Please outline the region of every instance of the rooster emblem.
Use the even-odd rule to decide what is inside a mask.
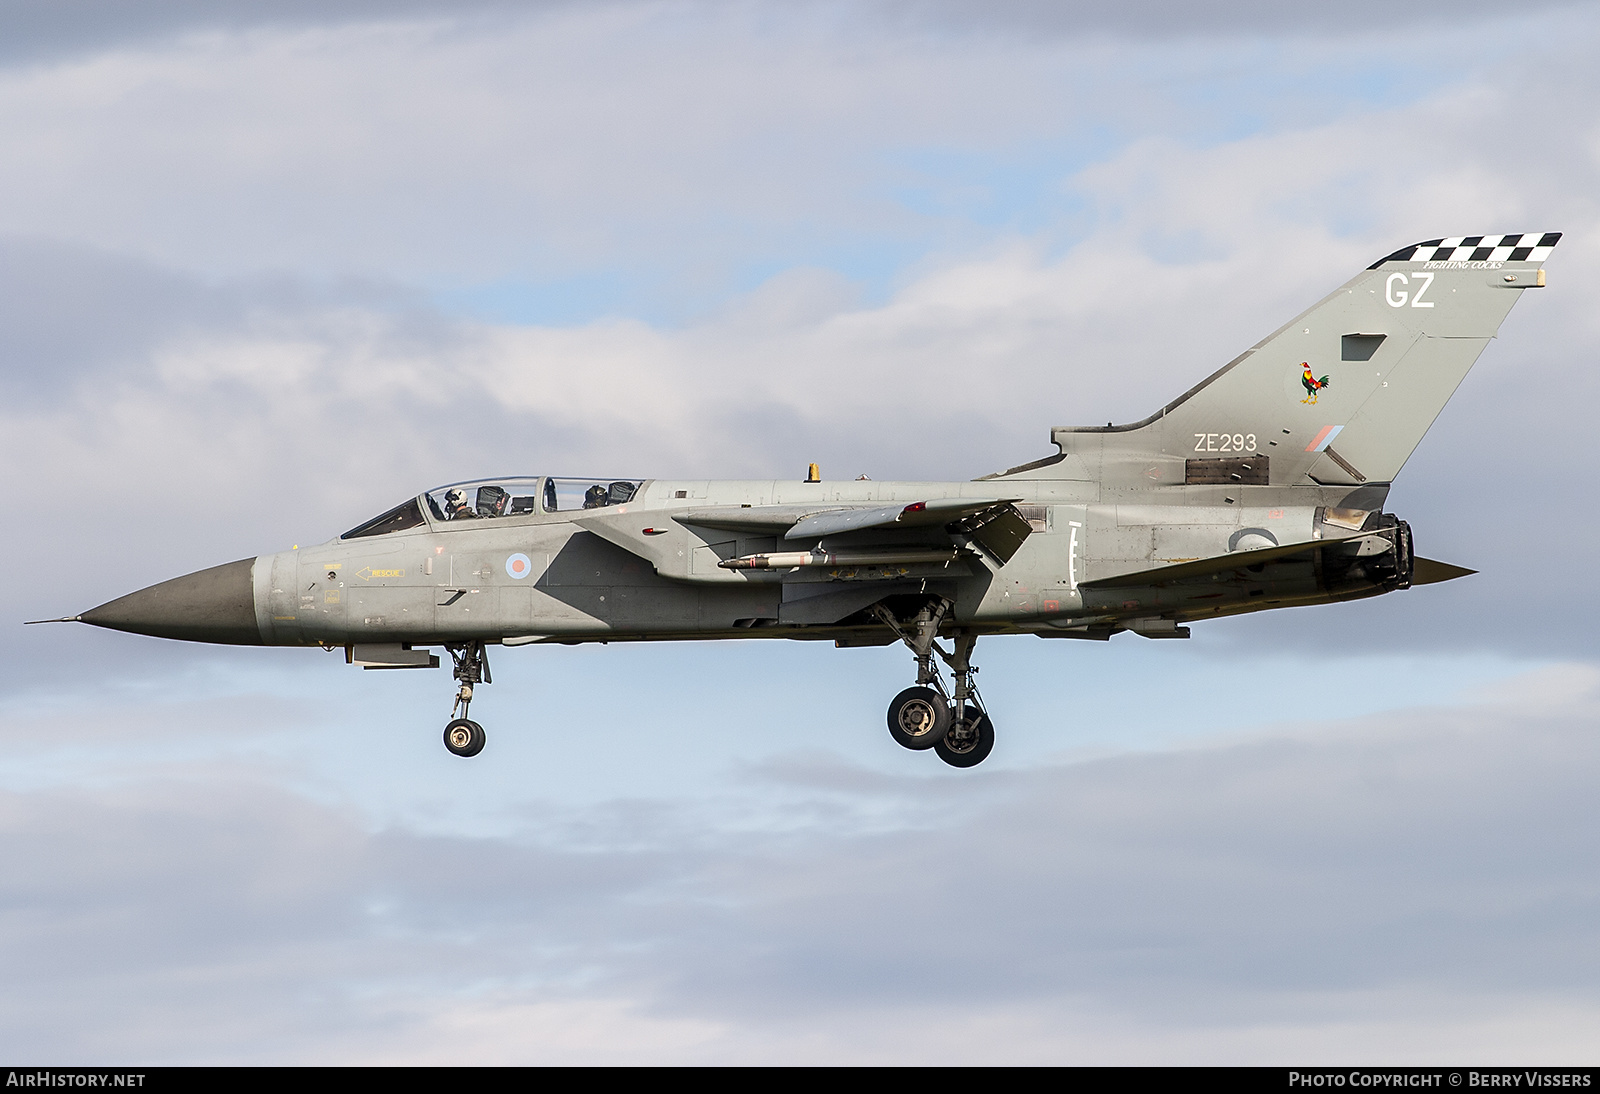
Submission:
[[[1330,386],[1330,379],[1327,374],[1318,379],[1313,373],[1308,362],[1302,362],[1303,373],[1302,383],[1308,393],[1306,398],[1302,400],[1303,403],[1315,404],[1318,398],[1318,394],[1321,390]]]

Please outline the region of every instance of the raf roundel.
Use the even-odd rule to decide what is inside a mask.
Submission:
[[[532,569],[531,561],[526,554],[517,553],[510,556],[506,561],[505,568],[508,575],[514,579],[520,579],[528,576]]]

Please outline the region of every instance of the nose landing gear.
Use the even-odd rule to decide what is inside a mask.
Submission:
[[[474,721],[465,718],[452,720],[446,727],[444,733],[444,740],[446,748],[455,755],[463,757],[476,756],[482,749],[486,741],[486,736],[482,727]]]
[[[451,713],[452,719],[444,730],[444,744],[452,754],[463,757],[472,757],[481,752],[486,742],[486,735],[481,725],[467,717],[473,694],[473,685],[480,683],[492,683],[484,642],[474,641],[459,645],[446,645],[454,663],[454,676],[460,685]]]
[[[995,737],[992,722],[982,708],[974,679],[978,669],[969,662],[978,636],[956,632],[951,651],[947,652],[936,642],[940,626],[952,606],[947,600],[938,599],[925,606],[910,620],[904,623],[883,605],[875,605],[870,611],[909,647],[918,659],[917,686],[902,691],[890,704],[887,721],[890,733],[896,743],[913,750],[933,749],[942,761],[957,767],[972,767],[982,762],[992,750]],[[946,688],[934,655],[949,668],[954,686]]]

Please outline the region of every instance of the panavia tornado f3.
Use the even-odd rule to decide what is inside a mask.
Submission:
[[[1056,454],[967,482],[823,481],[814,464],[804,481],[721,481],[614,478],[501,477],[429,489],[323,545],[232,562],[151,586],[69,620],[167,639],[229,644],[343,647],[348,663],[372,669],[436,667],[447,650],[458,686],[444,743],[457,756],[477,755],[486,738],[468,714],[475,688],[490,681],[487,647],[559,643],[769,638],[833,641],[839,647],[905,644],[915,656],[916,681],[889,704],[888,729],[897,742],[963,768],[979,764],[994,746],[994,728],[974,683],[973,650],[979,636],[999,634],[1102,640],[1125,630],[1149,638],[1187,638],[1194,622],[1260,610],[1364,598],[1473,572],[1415,556],[1410,526],[1382,510],[1392,481],[1524,290],[1545,286],[1544,264],[1560,233],[1439,238],[1393,252],[1154,414],[1135,424],[1055,428]]]

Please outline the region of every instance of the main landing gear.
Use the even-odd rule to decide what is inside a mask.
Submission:
[[[888,729],[895,742],[911,750],[933,750],[945,763],[958,767],[972,767],[982,762],[992,750],[995,737],[991,720],[983,710],[974,679],[978,669],[969,662],[977,636],[958,632],[948,653],[936,641],[940,627],[952,605],[941,598],[925,606],[908,621],[901,621],[884,605],[875,605],[871,613],[888,627],[912,650],[917,660],[917,684],[897,695],[888,708]],[[934,655],[950,669],[954,686],[946,688]]]
[[[446,645],[454,663],[454,676],[460,685],[451,714],[452,719],[445,728],[444,741],[446,748],[456,756],[471,757],[482,751],[486,741],[486,735],[481,725],[467,717],[475,683],[492,683],[484,642],[472,641],[461,645]]]

